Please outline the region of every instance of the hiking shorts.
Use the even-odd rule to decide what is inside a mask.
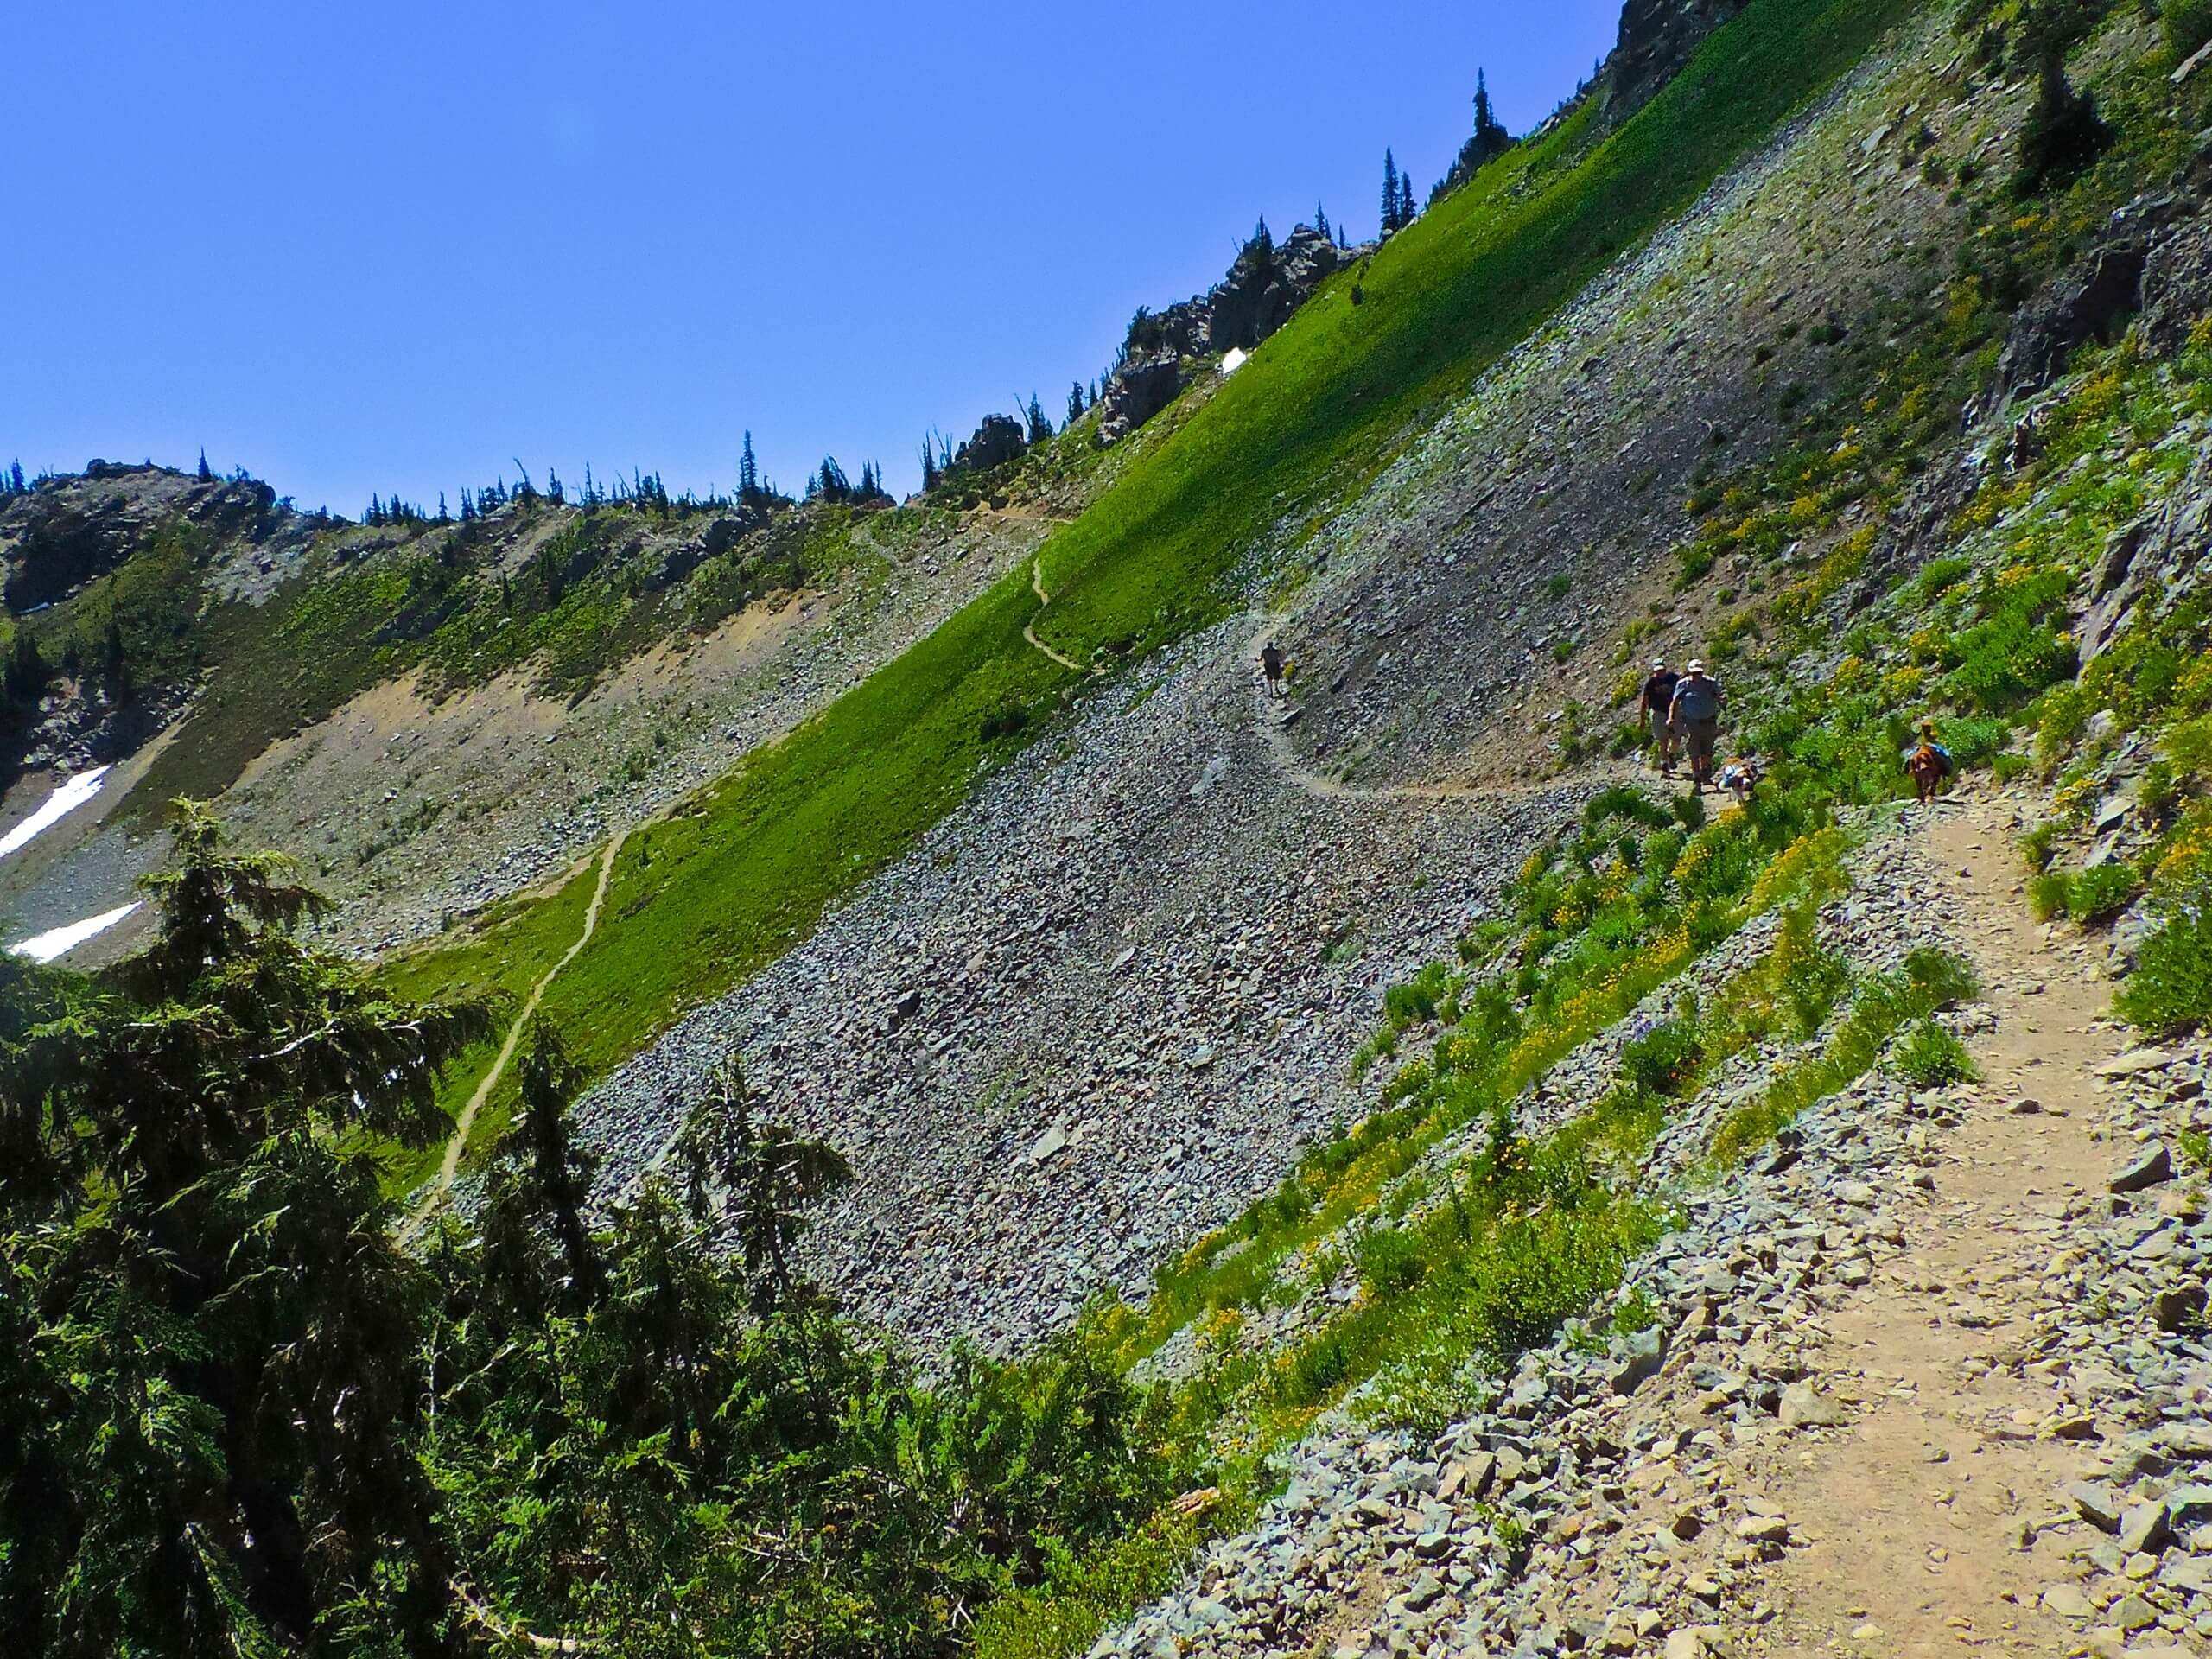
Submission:
[[[1682,719],[1676,721],[1679,734],[1685,746],[1688,759],[1694,764],[1710,763],[1715,753],[1719,722],[1717,717],[1701,720]]]

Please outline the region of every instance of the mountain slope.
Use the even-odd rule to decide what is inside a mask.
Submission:
[[[1034,625],[1039,640],[1077,661],[1143,654],[1222,613],[1230,573],[1273,542],[1285,517],[1305,518],[1365,478],[1424,407],[1473,377],[1622,248],[1636,244],[1907,10],[1772,0],[1701,53],[1677,85],[1602,142],[1587,110],[1512,154],[1382,250],[1368,269],[1340,274],[1179,428],[1136,460],[1039,554],[1053,604]],[[1074,677],[1023,638],[1036,606],[1027,578],[1012,573],[935,634],[663,825],[626,846],[609,899],[613,918],[548,993],[548,1010],[575,1030],[586,1069],[602,1074],[690,1007],[721,994],[806,935],[826,906],[889,864],[1012,751],[1011,734],[1049,721]],[[468,942],[408,962],[398,982],[411,990],[493,985],[540,973],[558,933],[523,914],[493,921]],[[1351,304],[1353,283],[1375,297]]]

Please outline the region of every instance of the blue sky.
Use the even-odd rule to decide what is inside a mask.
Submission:
[[[772,477],[794,486],[823,454],[882,462],[894,490],[912,487],[925,429],[961,435],[1034,389],[1058,418],[1071,380],[1103,369],[1136,305],[1172,302],[1215,281],[1260,213],[1281,233],[1320,200],[1360,236],[1373,233],[1386,143],[1427,191],[1465,135],[1477,66],[1516,133],[1544,116],[1611,46],[1620,0],[1493,0],[1477,4],[1013,6],[463,4],[34,4],[10,15],[0,133],[11,199],[10,249],[0,259],[0,457],[63,471],[98,456],[245,467],[306,505],[357,515],[372,490],[426,502],[501,474],[658,469],[673,491],[728,485],[748,426]]]

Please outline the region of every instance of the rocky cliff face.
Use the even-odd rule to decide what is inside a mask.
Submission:
[[[144,546],[156,528],[173,523],[202,533],[208,542],[232,550],[223,574],[232,585],[273,572],[277,562],[305,550],[321,522],[278,504],[270,486],[251,480],[206,479],[150,464],[125,466],[95,460],[79,474],[48,478],[26,493],[0,499],[0,569],[4,569],[4,600],[9,611],[22,613],[56,603],[98,578],[110,574]]]
[[[1624,118],[1662,88],[1686,63],[1708,35],[1742,10],[1746,0],[1628,0],[1623,11],[1617,48],[1605,67],[1605,112],[1609,121]]]
[[[1245,245],[1222,282],[1209,290],[1156,314],[1141,309],[1124,343],[1122,358],[1102,397],[1098,442],[1109,445],[1166,408],[1188,382],[1185,359],[1217,355],[1238,348],[1249,350],[1276,332],[1340,265],[1360,257],[1367,249],[1340,250],[1325,231],[1301,224],[1280,245],[1259,236]]]

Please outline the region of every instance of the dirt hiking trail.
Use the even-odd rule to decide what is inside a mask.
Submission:
[[[2090,1135],[2101,1084],[2094,1070],[2129,1046],[2123,1033],[2101,1025],[2111,988],[2042,940],[2020,895],[2022,868],[2009,800],[1948,800],[1928,813],[1923,832],[1998,1023],[1973,1049],[1985,1077],[1972,1109],[1942,1142],[1935,1200],[1906,1223],[1906,1244],[1829,1322],[1821,1386],[1853,1408],[1849,1432],[1809,1447],[1800,1439],[1768,1449],[1742,1471],[1743,1489],[1789,1516],[1808,1544],[1772,1567],[1766,1594],[1776,1616],[1758,1631],[1726,1631],[1728,1650],[1793,1659],[1847,1652],[1911,1658],[1967,1652],[2055,1656],[2088,1651],[2082,1630],[2041,1603],[2043,1588],[2074,1581],[2059,1539],[2035,1535],[2096,1452],[2088,1415],[2043,1380],[2014,1376],[2002,1358],[2028,1347],[2037,1279],[2066,1240],[2065,1206],[2103,1187],[2124,1153]]]
[[[428,1185],[411,1218],[411,1225],[417,1228],[451,1187],[475,1118],[512,1061],[528,1024],[551,984],[594,935],[607,892],[614,864],[629,831],[620,829],[608,841],[600,858],[594,887],[578,935],[563,955],[537,982],[510,1027],[493,1063],[458,1115],[435,1179]]]
[[[1041,641],[1035,633],[1033,620],[1023,628],[1023,639],[1034,648],[1060,666],[1079,673],[1087,671],[1083,664]],[[1043,583],[1041,556],[1031,560],[1031,587],[1039,605],[1039,615],[1050,605],[1050,595]]]

